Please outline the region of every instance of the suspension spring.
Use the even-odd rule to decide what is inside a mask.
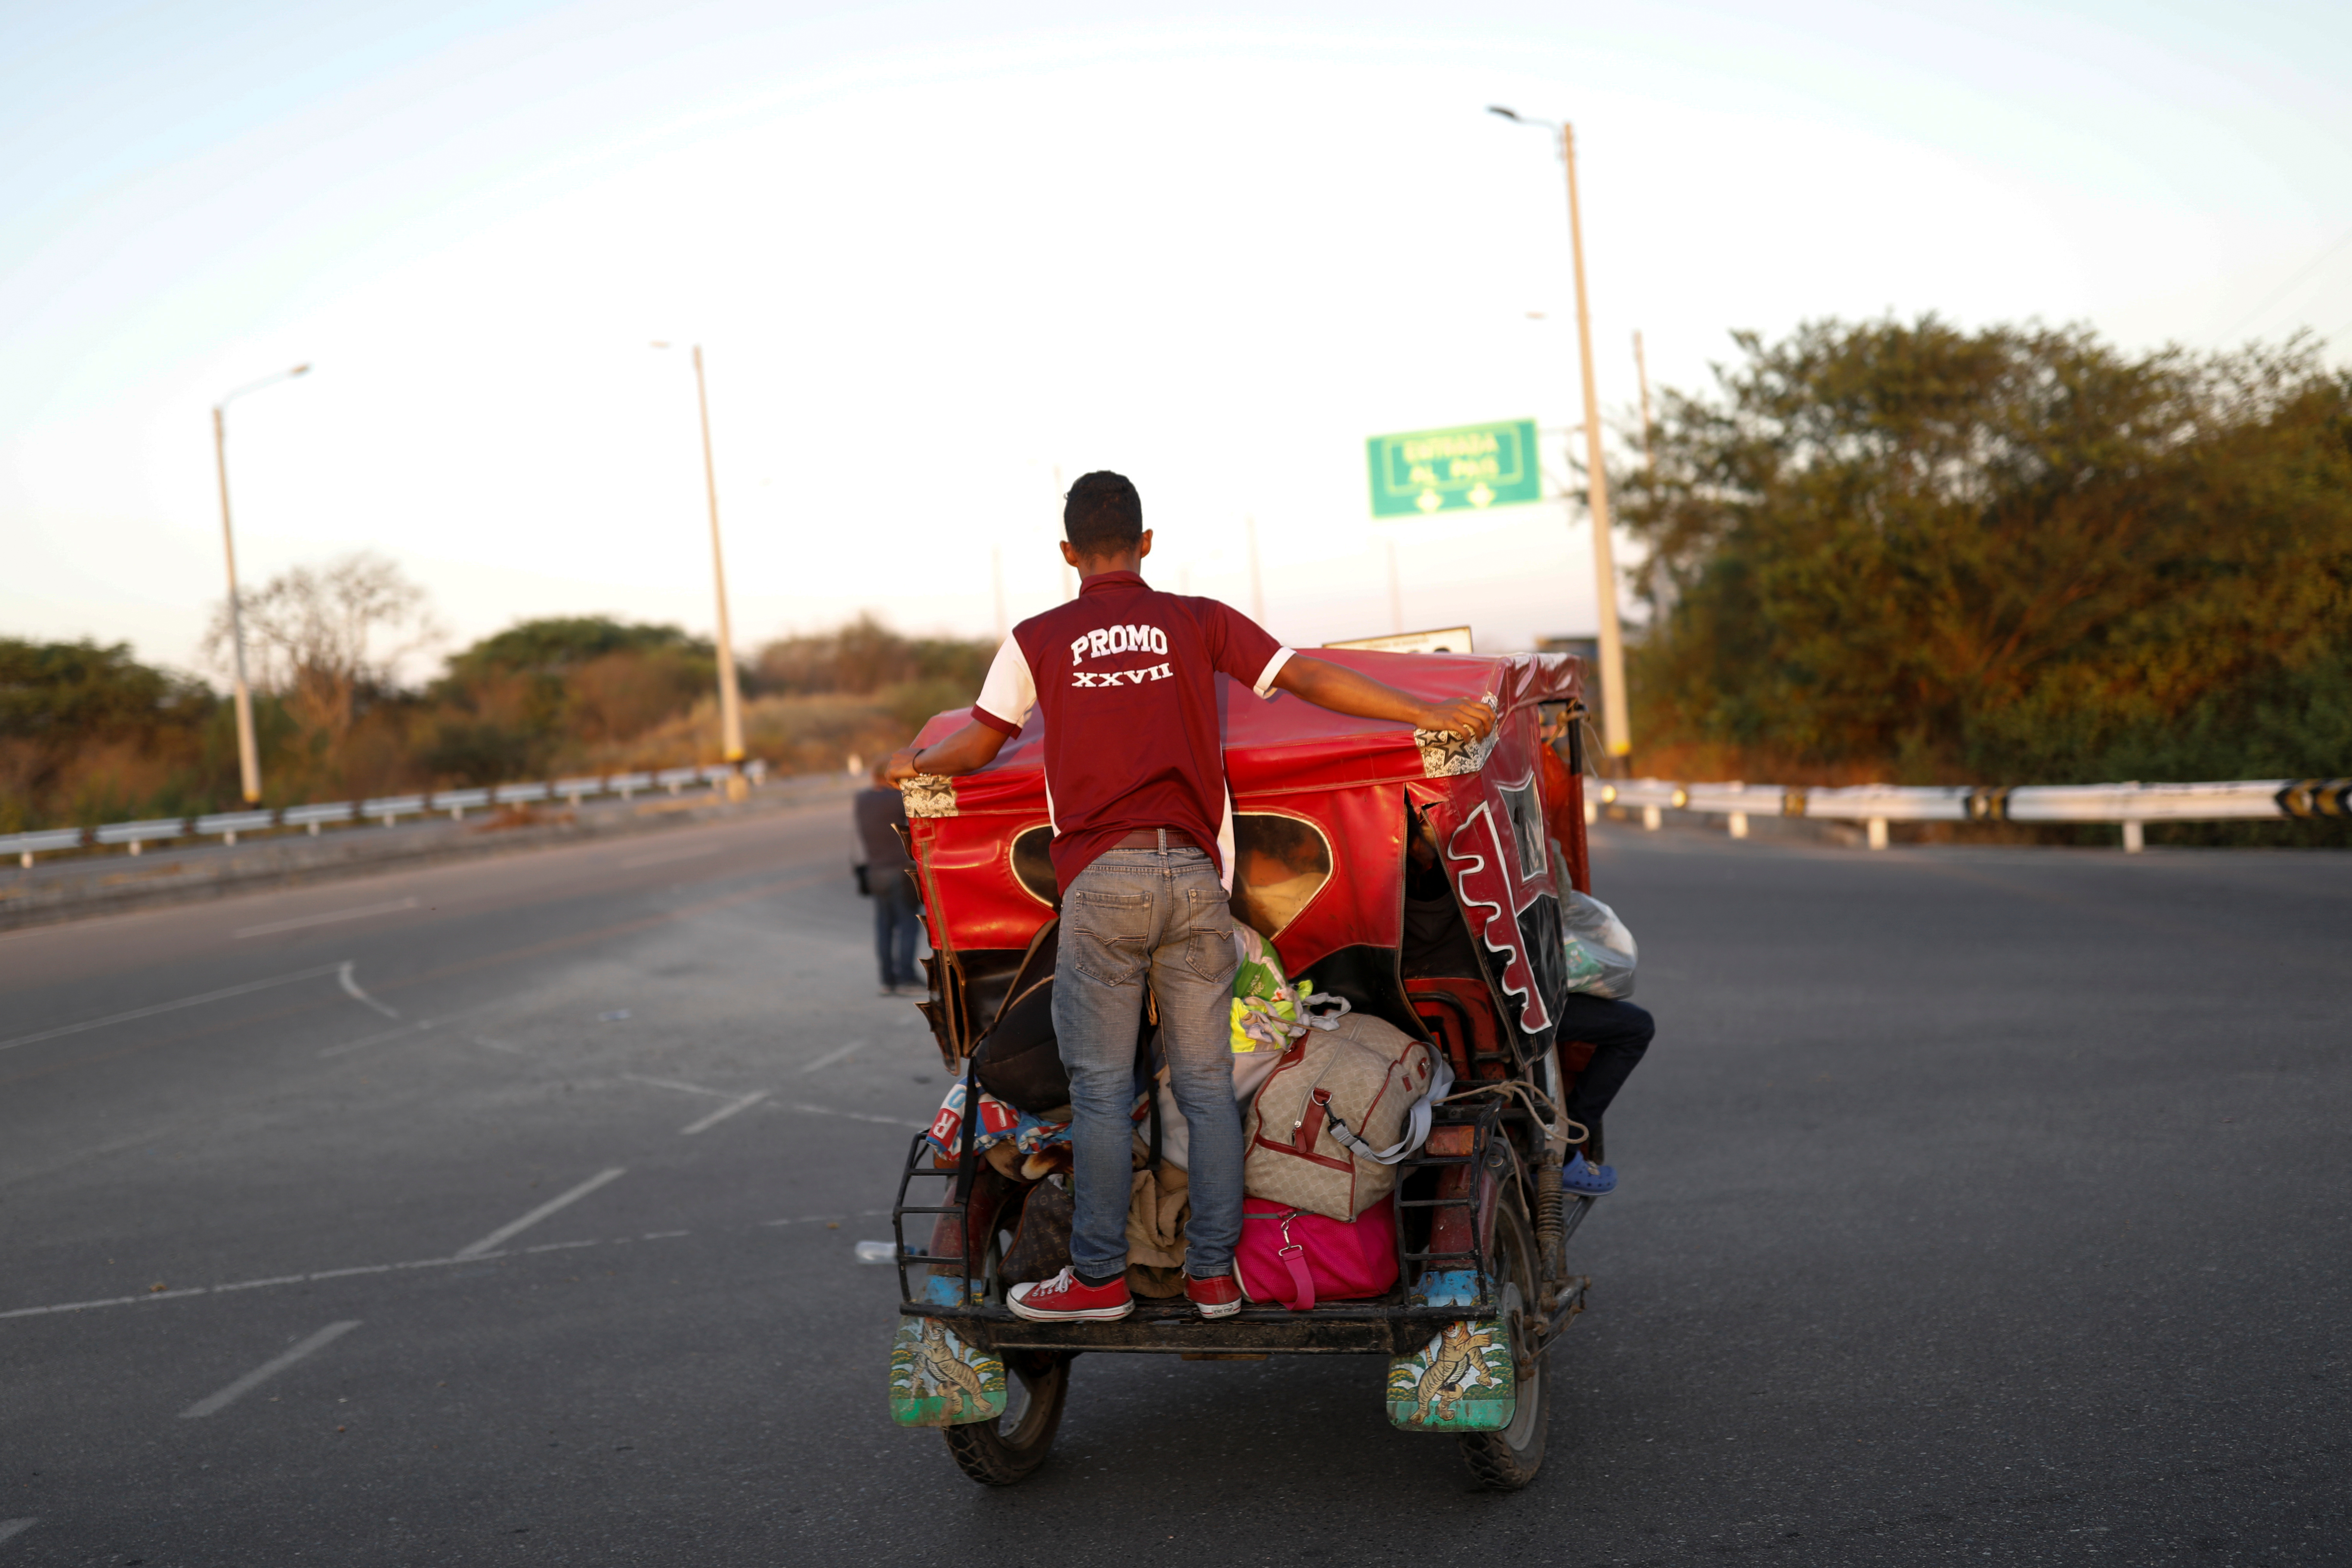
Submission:
[[[1538,1170],[1538,1185],[1537,1199],[1536,1230],[1539,1251],[1548,1263],[1556,1262],[1563,1242],[1565,1195],[1560,1181],[1561,1165],[1557,1157],[1548,1157]]]

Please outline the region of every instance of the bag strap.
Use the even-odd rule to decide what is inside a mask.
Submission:
[[[1041,977],[1033,971],[1039,951],[1050,937],[1058,942],[1059,916],[1055,915],[1045,922],[1032,937],[1014,973],[1013,978],[983,1033],[992,1032],[1017,1002],[1024,998],[1039,985],[1052,978],[1050,972]]]
[[[1293,1299],[1286,1305],[1293,1311],[1311,1310],[1318,1302],[1312,1275],[1305,1264],[1303,1245],[1291,1240],[1288,1226],[1305,1211],[1293,1210],[1282,1216],[1279,1223],[1283,1244],[1277,1250],[1277,1256],[1286,1266],[1294,1288]]]
[[[1298,1021],[1290,1028],[1294,1036],[1303,1036],[1308,1028],[1328,1031],[1336,1030],[1341,1019],[1352,1010],[1352,1005],[1346,996],[1329,993],[1307,993],[1303,991],[1297,1001]]]
[[[1442,1053],[1431,1052],[1434,1065],[1430,1083],[1408,1109],[1403,1138],[1386,1151],[1376,1151],[1351,1131],[1329,1103],[1328,1090],[1315,1089],[1312,1098],[1323,1108],[1332,1137],[1354,1155],[1382,1164],[1391,1165],[1400,1163],[1426,1140],[1433,1116],[1433,1102],[1444,1096],[1455,1080],[1449,1063]]]
[[[980,1097],[982,1093],[976,1077],[978,1054],[968,1055],[964,1086],[963,1117],[955,1184],[955,1204],[968,1205],[972,1188],[977,1158],[976,1137],[981,1116]],[[970,1227],[967,1215],[966,1235],[961,1245],[968,1252],[970,1246]]]

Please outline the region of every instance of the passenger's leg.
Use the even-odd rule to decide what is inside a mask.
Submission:
[[[1159,1011],[1161,1049],[1169,1065],[1171,1091],[1190,1128],[1186,1270],[1195,1278],[1209,1279],[1229,1273],[1241,1226],[1244,1158],[1241,1121],[1234,1093],[1230,1041],[1232,989],[1235,961],[1228,899],[1205,855],[1194,849],[1171,855],[1173,914],[1153,955],[1152,983]]]
[[[1564,1043],[1582,1040],[1594,1047],[1591,1060],[1566,1098],[1564,1109],[1570,1119],[1587,1127],[1591,1135],[1585,1150],[1588,1161],[1601,1164],[1604,1153],[1601,1125],[1602,1116],[1648,1048],[1654,1033],[1654,1021],[1647,1011],[1629,1002],[1571,994],[1562,999],[1558,1038]]]
[[[1074,1169],[1073,1266],[1083,1281],[1101,1281],[1122,1274],[1126,1265],[1125,1225],[1130,1201],[1134,1068],[1147,967],[1160,922],[1153,889],[1158,874],[1126,863],[1143,852],[1113,850],[1087,868],[1066,890],[1052,1005],[1058,1050],[1070,1079]]]

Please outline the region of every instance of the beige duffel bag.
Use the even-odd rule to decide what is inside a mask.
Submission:
[[[1244,1123],[1245,1194],[1338,1220],[1350,1221],[1394,1188],[1393,1166],[1426,1139],[1433,1101],[1452,1086],[1451,1069],[1432,1048],[1378,1018],[1350,1012],[1336,1017],[1318,1017],[1294,1041],[1254,1099]]]

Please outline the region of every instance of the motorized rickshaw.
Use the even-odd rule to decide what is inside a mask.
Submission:
[[[1391,1421],[1408,1429],[1454,1435],[1483,1483],[1507,1489],[1532,1480],[1545,1451],[1548,1350],[1584,1305],[1589,1280],[1569,1271],[1565,1247],[1593,1200],[1563,1196],[1559,1173],[1572,1133],[1557,1108],[1586,1050],[1556,1038],[1559,1001],[1568,982],[1559,893],[1563,883],[1590,891],[1581,777],[1581,666],[1569,655],[1468,656],[1323,650],[1321,656],[1425,699],[1486,697],[1500,722],[1479,742],[1330,712],[1286,694],[1265,702],[1220,676],[1223,737],[1232,798],[1233,911],[1275,945],[1286,971],[1444,1052],[1456,1079],[1423,1145],[1398,1165],[1393,1209],[1400,1279],[1384,1296],[1319,1303],[1305,1312],[1267,1302],[1206,1322],[1181,1299],[1141,1301],[1123,1321],[1029,1322],[1006,1309],[997,1264],[1025,1191],[970,1154],[978,1115],[965,1117],[959,1158],[920,1135],[910,1147],[894,1214],[903,1319],[893,1357],[891,1405],[901,1424],[940,1426],[958,1465],[981,1483],[1010,1485],[1043,1463],[1063,1412],[1072,1359],[1083,1352],[1157,1352],[1221,1360],[1302,1353],[1383,1356]],[[961,777],[915,777],[903,786],[932,956],[926,1014],[945,1064],[970,1082],[971,1059],[1056,902],[1037,720],[986,769]],[[1403,921],[1408,832],[1415,822],[1439,851],[1483,973],[1413,975]],[[965,721],[961,710],[935,717],[920,736],[929,744]]]

